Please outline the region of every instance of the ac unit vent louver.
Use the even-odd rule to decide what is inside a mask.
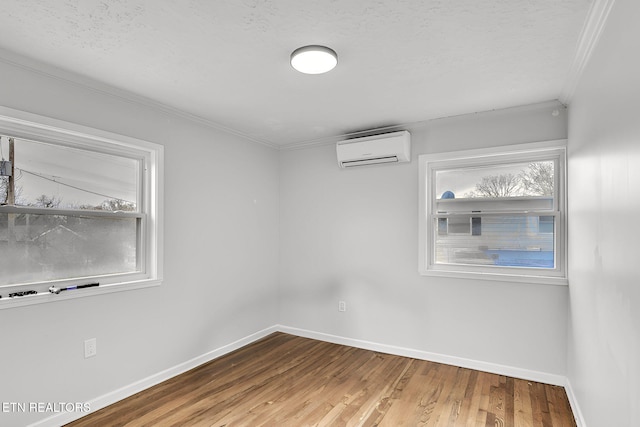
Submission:
[[[338,164],[342,168],[347,168],[359,166],[388,163],[410,162],[410,133],[407,131],[396,132],[351,139],[338,142],[336,146]]]

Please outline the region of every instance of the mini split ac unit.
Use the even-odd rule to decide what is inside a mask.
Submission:
[[[338,142],[336,147],[338,164],[342,168],[385,163],[390,163],[409,162],[411,158],[410,155],[410,133],[406,131],[395,132],[364,137],[351,139]]]

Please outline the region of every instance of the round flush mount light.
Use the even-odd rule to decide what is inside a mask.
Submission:
[[[299,48],[292,52],[290,61],[293,68],[300,72],[307,74],[320,74],[325,73],[333,69],[337,64],[337,55],[335,51],[325,46],[311,45]]]

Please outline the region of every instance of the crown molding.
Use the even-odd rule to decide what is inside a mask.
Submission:
[[[277,150],[293,150],[331,144],[343,139],[347,139],[379,133],[400,130],[420,128],[436,120],[449,120],[487,112],[474,112],[457,115],[428,118],[419,122],[405,123],[330,136],[281,144],[259,138],[226,126],[214,121],[167,105],[149,98],[126,91],[79,74],[64,70],[34,59],[23,56],[6,49],[0,48],[0,62],[55,80],[72,85],[136,105],[141,105],[166,115],[177,117]],[[562,104],[567,104],[574,92],[581,74],[603,29],[608,15],[615,0],[595,0],[587,15],[587,19],[579,40],[577,52],[574,59],[569,76],[559,99]],[[495,109],[490,111],[508,110],[519,107]]]
[[[284,151],[300,149],[332,144],[342,140],[373,135],[400,130],[404,130],[409,126],[416,126],[416,122],[411,124],[401,124],[375,128],[359,131],[334,135],[312,139],[293,142],[284,144],[279,146],[278,149]]]
[[[143,96],[132,93],[81,75],[58,68],[42,62],[15,53],[5,49],[0,48],[0,62],[55,80],[101,94],[116,98],[121,101],[146,107],[166,115],[177,117],[229,134],[242,138],[246,140],[273,148],[278,149],[278,145],[268,141],[259,139],[232,128],[194,114],[189,113]]]
[[[562,103],[568,105],[571,101],[581,77],[605,28],[609,14],[616,0],[594,0],[587,14],[587,18],[584,25],[578,41],[576,52],[570,70],[559,98]]]
[[[306,140],[284,144],[276,148],[281,151],[288,151],[334,144],[339,141],[360,137],[364,137],[384,133],[403,130],[407,130],[411,132],[436,123],[464,121],[472,117],[510,113],[511,112],[523,112],[566,108],[566,105],[562,103],[557,99],[529,104],[498,108],[490,110],[456,114],[446,116],[429,118],[424,120],[397,124],[341,134]]]

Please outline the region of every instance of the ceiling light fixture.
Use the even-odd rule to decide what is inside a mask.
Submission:
[[[320,74],[325,73],[333,69],[337,64],[337,55],[335,51],[325,46],[312,45],[301,47],[292,52],[290,61],[293,68],[300,72],[307,74]]]

